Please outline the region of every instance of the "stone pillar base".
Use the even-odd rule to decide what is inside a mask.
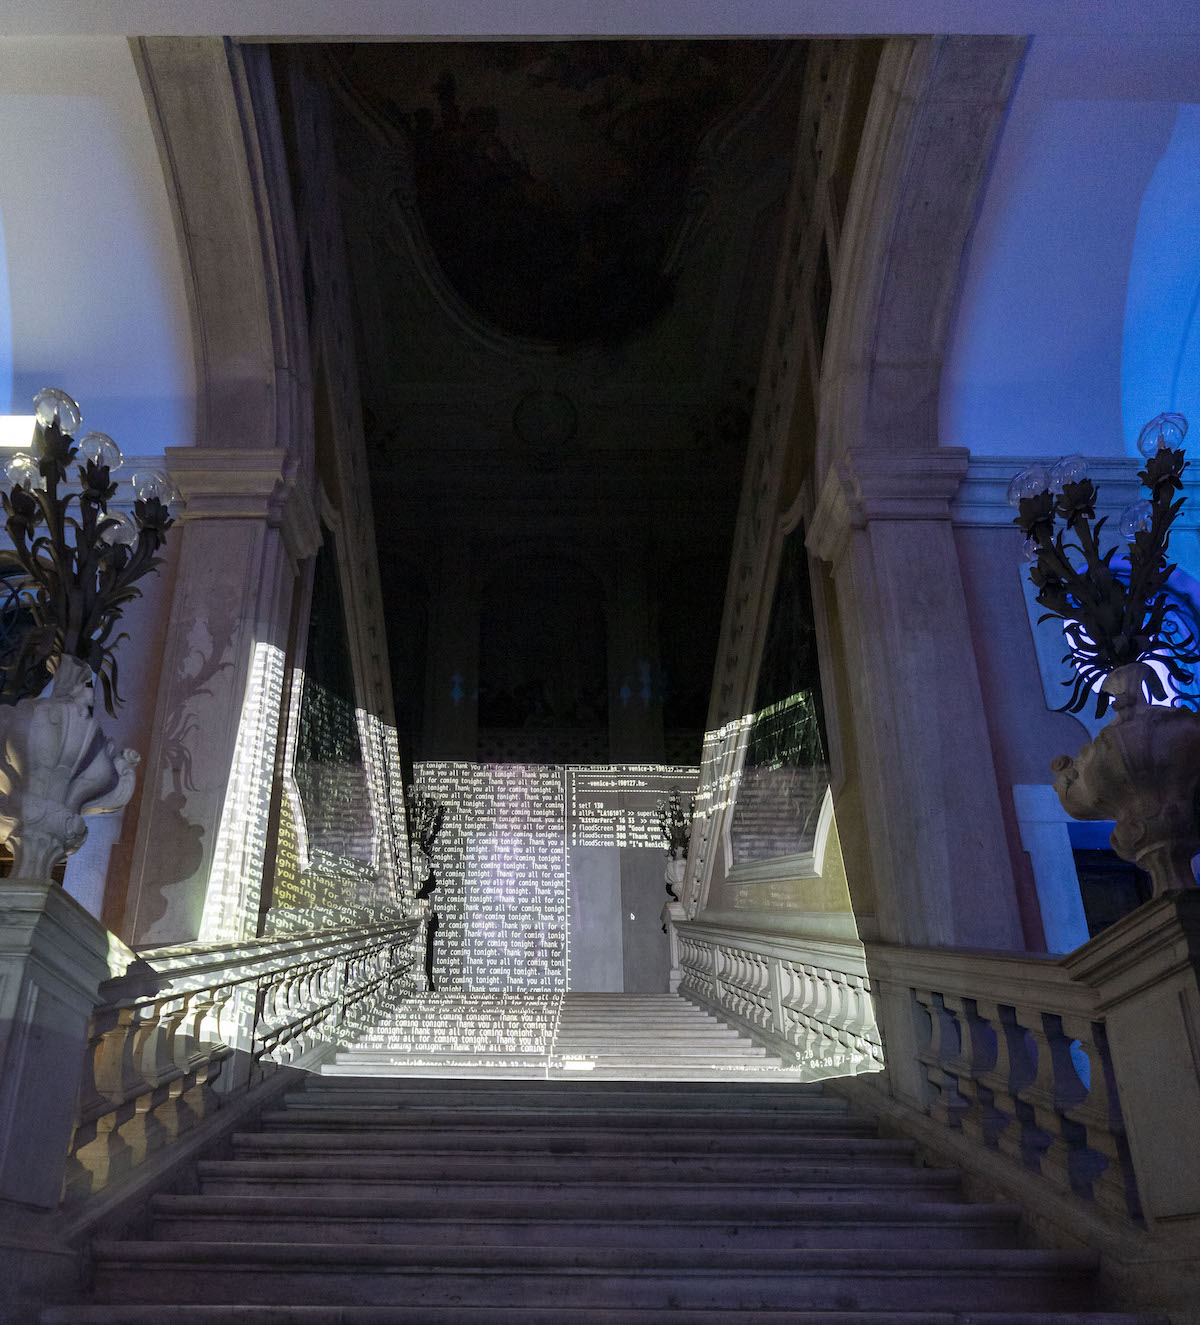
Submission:
[[[59,1203],[89,1028],[99,985],[108,975],[108,931],[59,887],[47,880],[11,879],[0,881],[0,1218],[52,1211]]]
[[[1200,1057],[1200,889],[1163,894],[1124,917],[1062,961],[1073,978],[1097,991],[1120,1095],[1120,1103],[1146,1222],[1174,1233],[1200,1234]]]

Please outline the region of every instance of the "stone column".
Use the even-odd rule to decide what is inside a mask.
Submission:
[[[852,702],[850,715],[861,773],[869,849],[878,899],[878,936],[901,944],[1023,948],[1011,865],[950,514],[950,502],[967,468],[966,450],[943,448],[907,454],[852,449],[834,464],[824,485],[807,541],[811,551],[832,564]]]
[[[1147,1222],[1171,1233],[1194,1236],[1200,1229],[1200,1016],[1200,888],[1162,895],[1127,915],[1062,960],[1072,977],[1096,991],[1107,1037],[1140,1199]]]
[[[282,450],[171,450],[168,461],[185,498],[177,576],[164,655],[153,743],[148,755],[133,866],[127,927],[133,943],[145,945],[238,939],[255,933],[267,844],[265,835],[273,777],[292,596],[298,562],[314,553],[320,541],[319,523],[305,490],[291,483]]]

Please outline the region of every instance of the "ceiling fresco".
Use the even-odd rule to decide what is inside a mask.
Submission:
[[[402,161],[425,237],[447,281],[475,314],[509,335],[562,345],[616,345],[654,321],[671,303],[678,255],[702,189],[703,162],[726,124],[760,91],[779,52],[778,42],[620,42],[352,45],[329,48],[344,101]]]

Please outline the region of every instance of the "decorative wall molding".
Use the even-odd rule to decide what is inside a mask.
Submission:
[[[1003,527],[1012,529],[1016,538],[1015,511],[1006,501],[1006,491],[1013,476],[1030,466],[1051,464],[1057,456],[995,457],[971,454],[961,485],[952,502],[952,517],[956,527]],[[1111,526],[1121,511],[1144,494],[1136,475],[1145,463],[1140,457],[1088,456],[1088,475],[1098,488],[1097,514],[1108,515]],[[1193,462],[1190,472],[1185,474],[1182,494],[1187,500],[1175,523],[1174,530],[1200,530],[1200,468]]]

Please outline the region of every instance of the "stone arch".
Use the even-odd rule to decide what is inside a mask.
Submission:
[[[837,258],[821,376],[817,466],[818,487],[837,456],[849,446],[908,453],[938,445],[938,396],[942,370],[966,250],[990,164],[1028,41],[1021,36],[894,39],[885,45],[864,130]]]

